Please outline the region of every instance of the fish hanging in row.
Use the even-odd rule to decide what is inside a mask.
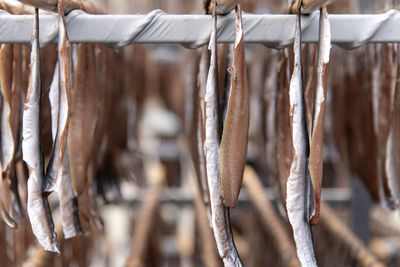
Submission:
[[[31,62],[31,70],[29,80],[29,85],[26,97],[23,116],[22,147],[23,160],[25,161],[29,170],[29,177],[27,183],[27,210],[32,227],[32,230],[39,242],[45,249],[50,251],[59,252],[59,247],[56,234],[54,230],[54,226],[48,201],[46,195],[42,193],[44,177],[44,160],[42,148],[41,101],[42,96],[41,87],[41,79],[39,37],[39,13],[36,7],[33,28]]]
[[[204,114],[205,134],[204,150],[206,162],[207,180],[210,193],[211,222],[219,254],[226,266],[242,266],[242,264],[235,247],[229,221],[229,213],[221,198],[221,180],[219,152],[221,123],[220,122],[218,79],[217,33],[217,19],[214,0],[213,19],[213,23],[209,48],[211,52],[210,63],[207,80],[204,100],[205,104]],[[241,18],[238,11],[237,19]]]

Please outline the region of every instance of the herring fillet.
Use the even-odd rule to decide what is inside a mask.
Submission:
[[[33,233],[45,250],[59,252],[56,233],[54,231],[54,227],[51,216],[45,208],[45,197],[42,193],[42,185],[44,177],[44,173],[43,158],[41,144],[41,90],[40,67],[40,62],[38,14],[38,10],[36,7],[35,12],[35,19],[33,25],[32,47],[31,56],[29,84],[24,107],[22,137],[23,135],[22,146],[23,159],[26,163],[29,171],[29,177],[27,183],[27,189],[28,193],[27,200],[27,210]]]
[[[226,216],[225,209],[221,197],[221,181],[219,163],[219,131],[220,123],[218,115],[218,83],[217,79],[218,75],[217,70],[217,42],[216,38],[217,22],[215,13],[213,16],[213,25],[209,47],[211,54],[210,66],[207,80],[205,98],[205,128],[206,132],[205,137],[204,149],[206,160],[206,166],[209,190],[210,190],[211,222],[219,254],[223,261],[225,266],[242,266],[242,264],[233,243],[231,234],[228,229],[228,219]]]
[[[307,147],[308,143],[305,116],[304,98],[302,84],[301,46],[300,19],[299,13],[296,23],[294,49],[294,68],[290,83],[289,95],[290,113],[289,111],[291,136],[292,142],[292,159],[289,176],[287,180],[286,188],[287,192],[286,197],[286,205],[288,217],[293,230],[294,239],[296,244],[297,254],[302,266],[312,267],[317,266],[313,246],[310,226],[308,221],[305,217],[306,178],[307,166]]]
[[[235,31],[234,54],[233,63],[229,71],[232,77],[227,113],[223,129],[220,150],[221,182],[222,194],[225,206],[232,208],[236,206],[237,201],[242,183],[245,164],[246,162],[248,139],[250,108],[250,104],[244,48],[241,9],[237,5],[235,24]]]
[[[55,77],[55,84],[58,80],[58,86],[54,85],[49,89],[58,90],[58,93],[49,93],[50,101],[53,102],[52,107],[52,124],[54,122],[56,126],[55,135],[54,134],[54,127],[52,126],[52,135],[54,139],[53,150],[50,162],[46,174],[45,186],[44,190],[47,192],[58,191],[62,176],[63,170],[63,162],[68,136],[68,128],[70,107],[71,75],[72,62],[70,44],[68,38],[65,19],[61,1],[59,1],[59,8],[58,23],[59,31],[58,54],[58,62],[55,71],[59,71],[58,77]],[[55,110],[53,115],[53,106]],[[54,95],[54,99],[50,97]]]
[[[311,214],[310,223],[313,224],[318,224],[319,219],[321,196],[321,192],[323,169],[323,149],[324,125],[325,107],[327,92],[327,70],[329,61],[331,45],[331,39],[330,26],[326,7],[322,7],[320,11],[320,32],[318,52],[318,58],[316,82],[316,86],[313,109],[313,116],[311,130],[309,163],[308,167],[310,174],[314,192],[314,199],[313,210]]]
[[[95,59],[93,45],[89,44],[78,44],[78,55],[77,64],[75,72],[74,88],[72,92],[71,101],[71,114],[69,123],[68,140],[68,148],[70,164],[70,169],[72,185],[78,200],[78,204],[80,221],[84,232],[90,228],[89,224],[96,221],[96,217],[93,213],[91,209],[89,193],[89,185],[88,168],[93,155],[95,131],[97,119],[97,103],[98,97],[97,88]]]

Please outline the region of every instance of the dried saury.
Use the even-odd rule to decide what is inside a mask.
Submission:
[[[42,95],[41,90],[39,36],[39,18],[38,9],[35,9],[35,17],[33,25],[33,29],[31,59],[31,65],[28,90],[26,96],[23,117],[22,147],[23,159],[26,163],[29,170],[29,177],[27,183],[27,189],[28,193],[27,202],[27,210],[31,224],[32,230],[39,242],[45,249],[50,251],[59,252],[57,237],[55,232],[50,210],[46,195],[42,193],[44,177],[44,163],[42,147],[41,116],[41,99]]]
[[[297,254],[302,266],[318,266],[315,259],[310,226],[306,214],[307,207],[305,197],[308,197],[306,189],[308,186],[307,167],[308,139],[305,115],[304,97],[303,93],[302,78],[301,46],[300,21],[300,12],[297,16],[294,49],[294,68],[290,83],[289,94],[289,104],[290,108],[289,112],[290,124],[290,137],[292,144],[292,158],[289,175],[286,184],[286,207],[289,220],[292,227],[297,250]]]
[[[241,262],[234,245],[229,223],[229,213],[227,213],[221,198],[221,178],[219,162],[219,132],[220,128],[219,107],[218,85],[217,76],[218,78],[217,55],[217,42],[216,38],[217,32],[217,19],[214,9],[213,18],[213,25],[209,47],[211,54],[210,66],[207,79],[205,98],[205,141],[204,146],[208,184],[210,192],[211,216],[211,222],[218,250],[221,258],[226,266],[242,266]]]

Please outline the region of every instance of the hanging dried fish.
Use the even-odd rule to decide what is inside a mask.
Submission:
[[[399,89],[400,83],[397,82],[395,86],[395,90],[394,95],[392,111],[392,121],[391,138],[394,140],[400,140],[400,94]],[[397,142],[393,142],[393,156],[394,166],[396,173],[397,178],[397,182],[400,183],[400,142],[396,141]],[[396,47],[397,53],[397,58],[396,60],[398,65],[398,63],[399,55],[398,51],[399,47],[397,43]],[[397,77],[396,81],[400,76],[400,70],[399,66],[397,66]]]
[[[97,120],[97,103],[98,97],[95,59],[93,46],[89,44],[79,44],[78,51],[77,66],[75,72],[74,88],[72,93],[71,112],[68,134],[68,146],[70,165],[71,178],[73,187],[77,195],[80,218],[84,232],[89,227],[89,223],[94,223],[98,220],[91,206],[92,201],[89,196],[90,185],[88,174],[89,165],[91,161],[93,153],[95,137],[95,131]]]
[[[58,58],[58,63],[56,67],[53,82],[49,93],[50,103],[52,107],[52,122],[53,150],[46,174],[44,186],[44,191],[50,193],[53,191],[58,191],[62,176],[63,160],[67,143],[70,106],[71,76],[71,59],[71,51],[66,30],[66,26],[63,8],[61,1],[59,0],[58,8],[59,7],[58,23],[59,27]],[[57,75],[57,71],[60,73]]]
[[[217,20],[214,7],[213,20],[213,24],[209,48],[211,51],[211,57],[206,89],[205,100],[205,141],[204,148],[206,160],[206,165],[208,182],[210,193],[211,215],[211,221],[220,257],[223,259],[225,266],[242,266],[241,262],[233,242],[232,234],[230,230],[228,214],[222,202],[221,195],[221,182],[219,162],[219,132],[220,128],[218,87],[218,83],[217,79],[218,75],[217,56],[217,42],[216,38],[217,32]]]
[[[283,50],[281,53],[281,57],[278,68],[279,77],[278,78],[278,87],[276,99],[276,110],[275,114],[276,132],[277,139],[276,150],[278,175],[280,180],[282,200],[286,203],[286,192],[287,180],[289,176],[292,158],[292,147],[293,149],[292,141],[290,137],[291,135],[289,121],[290,108],[289,101],[290,73],[289,59],[288,50]]]
[[[308,79],[307,77],[307,83],[305,91],[305,101],[306,113],[307,131],[310,138],[312,133],[313,117],[314,101],[315,97],[317,73],[316,69],[318,65],[313,63],[317,62],[317,44],[311,44],[310,46],[311,50],[306,51],[312,54],[306,56],[310,57],[305,60],[311,60],[311,64],[306,67]],[[310,142],[311,144],[311,139]]]
[[[60,204],[60,210],[62,222],[64,237],[66,239],[72,238],[78,236],[82,234],[78,210],[78,201],[72,186],[70,171],[68,150],[66,148],[63,160],[62,175],[60,187],[58,193]]]
[[[231,85],[226,117],[224,125],[220,148],[221,182],[222,195],[224,199],[225,206],[233,208],[236,204],[239,194],[243,178],[244,167],[246,162],[248,138],[250,106],[249,102],[249,92],[245,59],[241,10],[237,5],[236,10],[234,53],[233,64],[229,71],[232,77],[231,81]]]
[[[314,224],[318,223],[321,197],[322,176],[323,164],[323,147],[324,125],[325,104],[327,93],[327,69],[330,55],[331,41],[330,26],[326,7],[322,7],[320,13],[320,36],[318,52],[318,58],[316,82],[316,88],[314,100],[312,125],[311,130],[309,164],[308,166],[313,187],[314,203],[312,203],[313,210],[311,212],[310,224]]]
[[[378,156],[381,163],[382,178],[385,179],[384,184],[389,188],[389,203],[396,208],[400,203],[399,182],[397,176],[395,162],[393,131],[394,131],[393,119],[395,91],[397,80],[397,71],[398,67],[397,56],[397,46],[393,44],[385,44],[382,50],[383,54],[383,60],[381,78],[381,86],[382,86],[378,92],[378,107],[379,111],[377,119],[378,121],[378,127],[379,131],[377,132],[378,142]]]
[[[74,192],[72,186],[67,148],[68,128],[70,108],[71,81],[72,63],[71,50],[66,29],[63,7],[60,0],[59,0],[58,7],[59,42],[58,45],[58,61],[55,70],[52,84],[50,88],[49,96],[51,105],[52,121],[53,153],[48,168],[46,176],[47,182],[45,189],[48,192],[54,191],[58,192],[60,203],[60,209],[64,235],[66,239],[74,237],[82,233],[79,219],[77,200]]]
[[[29,171],[29,176],[27,184],[28,196],[27,205],[27,209],[33,232],[41,245],[47,250],[57,252],[59,252],[57,241],[57,236],[55,232],[50,210],[45,196],[42,192],[43,181],[44,177],[44,165],[41,136],[41,90],[40,67],[39,32],[39,18],[38,9],[35,9],[35,15],[32,41],[31,64],[31,69],[28,90],[25,103],[23,117],[23,138],[22,145],[23,159],[27,164]]]
[[[297,250],[297,254],[302,266],[318,266],[315,259],[310,227],[308,220],[305,216],[307,207],[305,202],[306,194],[307,183],[308,183],[306,175],[307,171],[307,161],[308,139],[306,127],[303,89],[302,84],[301,40],[301,22],[300,11],[298,11],[296,25],[294,47],[294,68],[290,83],[289,95],[290,111],[290,126],[292,145],[292,159],[289,176],[287,180],[286,187],[287,192],[286,199],[286,205],[289,221],[292,227]]]
[[[15,197],[11,189],[11,166],[14,153],[14,149],[15,145],[11,126],[11,102],[13,71],[13,48],[11,44],[2,44],[0,51],[0,81],[2,102],[1,111],[1,170],[0,183],[1,203],[0,212],[4,221],[8,224],[7,225],[14,228],[17,227],[17,222],[13,215],[13,204],[15,200]]]
[[[193,142],[192,144],[193,158],[195,165],[200,190],[204,203],[209,204],[209,190],[207,182],[207,175],[206,171],[204,150],[205,130],[204,120],[205,114],[205,107],[204,98],[207,80],[207,74],[209,66],[209,61],[210,57],[209,52],[205,47],[203,51],[202,49],[199,65],[199,69],[196,88],[194,97],[195,105],[194,111],[193,130],[192,138]]]

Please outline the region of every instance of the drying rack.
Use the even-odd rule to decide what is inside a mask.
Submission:
[[[73,10],[66,17],[68,34],[71,43],[101,43],[120,48],[134,43],[151,44],[179,44],[189,48],[196,48],[206,45],[210,39],[212,19],[209,15],[181,15],[167,14],[158,9],[144,15],[91,15],[79,10]],[[333,43],[345,49],[354,49],[369,43],[390,43],[400,42],[400,10],[391,10],[386,13],[361,15],[357,14],[329,14]],[[277,49],[287,47],[293,43],[295,31],[296,15],[269,15],[243,14],[244,36],[246,44],[260,44]],[[352,183],[352,195],[350,190],[336,189],[328,189],[321,193],[327,203],[351,205],[356,221],[353,222],[353,231],[366,243],[368,239],[368,225],[364,222],[368,221],[368,206],[371,202],[362,185],[357,181]],[[14,43],[29,44],[31,40],[33,19],[33,15],[12,15],[4,11],[0,11],[0,43]],[[40,14],[40,42],[42,47],[57,42],[58,35],[57,14]],[[310,15],[303,16],[302,23],[302,43],[318,43],[319,19],[319,11]],[[234,39],[234,13],[218,17],[218,43],[232,43]],[[160,198],[160,203],[172,203],[180,205],[193,205],[193,196],[189,196],[178,189],[172,189],[164,192]],[[135,205],[141,202],[145,193],[140,191],[137,195],[132,198],[116,204]],[[246,188],[241,194],[238,205],[247,205],[250,201]],[[179,155],[175,155],[178,161]]]
[[[155,10],[145,15],[91,15],[81,11],[75,10],[70,12],[66,18],[69,38],[72,43],[105,43],[119,48],[134,43],[159,43],[180,44],[186,47],[195,48],[202,46],[208,43],[210,37],[212,20],[209,15],[179,15],[167,14],[160,10]],[[355,49],[367,43],[400,42],[400,10],[391,10],[383,14],[364,15],[354,14],[329,14],[332,36],[332,42],[346,49]],[[293,43],[295,27],[295,15],[271,15],[243,14],[245,43],[259,43],[274,48],[281,48],[286,47]],[[0,14],[0,43],[29,43],[31,39],[33,15],[12,15],[3,11]],[[43,14],[40,18],[40,43],[44,46],[57,41],[58,36],[57,15]],[[302,42],[307,43],[318,42],[319,18],[319,12],[315,12],[310,15],[304,15],[302,21]],[[234,36],[234,13],[218,17],[218,42],[225,43],[233,42]]]

